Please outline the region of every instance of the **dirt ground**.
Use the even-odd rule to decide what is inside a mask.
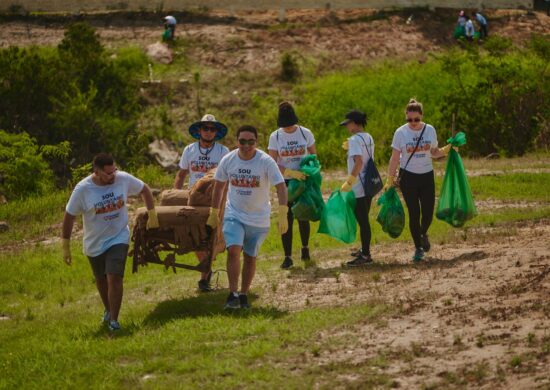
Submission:
[[[322,59],[327,67],[337,66],[339,62],[352,60],[367,61],[383,58],[418,58],[422,60],[427,55],[453,43],[451,36],[456,20],[456,11],[443,9],[432,12],[422,10],[377,12],[373,10],[345,10],[330,12],[322,10],[292,10],[287,12],[285,25],[277,21],[278,13],[271,11],[242,12],[230,15],[226,12],[210,11],[206,14],[198,14],[193,17],[185,16],[177,28],[177,35],[194,42],[188,49],[188,54],[195,62],[217,68],[254,71],[260,69],[268,70],[279,66],[281,53],[289,51]],[[104,44],[108,47],[114,48],[126,45],[136,45],[144,48],[160,39],[161,27],[150,15],[142,16],[134,14],[127,18],[90,16],[83,18],[95,26]],[[5,19],[0,22],[0,47],[39,45],[57,45],[63,37],[64,25],[73,19],[52,20],[35,18],[26,20],[15,20]],[[517,42],[525,41],[532,33],[550,33],[550,18],[545,13],[507,10],[488,11],[490,33],[506,36]]]
[[[441,245],[435,242],[424,264],[413,265],[409,258],[411,245],[394,243],[373,246],[374,264],[360,269],[343,268],[341,262],[349,256],[347,251],[337,250],[323,254],[322,266],[295,270],[278,281],[261,279],[254,283],[277,283],[277,291],[262,293],[261,301],[275,303],[278,291],[284,291],[285,297],[280,309],[299,310],[309,306],[342,306],[370,302],[386,304],[396,309],[387,321],[365,323],[348,327],[336,334],[332,332],[320,336],[310,353],[287,363],[289,369],[299,371],[313,365],[329,365],[336,362],[356,367],[358,372],[382,357],[389,362],[378,369],[394,378],[393,387],[410,388],[447,388],[455,386],[473,388],[550,389],[550,248],[548,244],[550,219],[495,228],[485,228],[469,232],[467,240]],[[342,378],[347,387],[362,388],[356,377]]]

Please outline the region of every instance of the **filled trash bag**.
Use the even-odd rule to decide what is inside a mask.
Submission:
[[[343,193],[339,190],[332,192],[326,204],[322,214],[318,232],[326,234],[345,243],[350,243],[355,242],[357,230],[357,224],[354,211],[356,203],[356,199],[353,191]]]
[[[458,152],[451,148],[448,156],[445,175],[436,211],[436,217],[448,223],[454,227],[461,227],[469,220],[476,216],[478,212],[476,208],[461,157]],[[461,132],[451,138],[446,141],[454,146],[461,146],[466,143],[465,134]]]
[[[391,187],[381,195],[377,202],[381,207],[376,220],[380,223],[384,232],[388,233],[390,237],[395,238],[399,237],[403,230],[405,225],[405,215],[404,210],[395,187]]]
[[[293,179],[291,179],[288,184],[288,202],[291,203],[295,202],[302,194],[305,190],[305,181]]]
[[[321,171],[321,167],[316,155],[308,155],[304,157],[300,163],[300,170],[307,175],[306,179],[303,182],[305,188],[299,197],[295,200],[295,204],[291,208],[295,218],[299,220],[312,221],[316,221],[320,220],[323,210],[325,206],[321,190],[322,177],[320,171]]]
[[[453,38],[457,39],[464,38],[465,38],[466,34],[465,33],[465,29],[463,26],[457,25],[453,33]]]

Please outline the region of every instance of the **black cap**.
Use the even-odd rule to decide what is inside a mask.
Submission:
[[[340,123],[340,126],[344,126],[350,122],[354,122],[361,125],[365,125],[367,120],[366,114],[358,110],[350,110],[345,116],[346,119]]]

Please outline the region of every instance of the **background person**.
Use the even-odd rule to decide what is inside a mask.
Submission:
[[[221,140],[227,133],[227,126],[220,122],[211,114],[205,114],[201,120],[192,124],[189,128],[190,135],[198,141],[186,146],[182,154],[179,164],[180,169],[176,176],[174,184],[174,189],[182,189],[185,179],[189,174],[189,189],[210,170],[217,167],[222,158],[229,152],[229,149],[216,141]],[[198,283],[198,287],[200,291],[205,292],[211,291],[210,280],[212,271],[201,273],[201,278]],[[196,252],[199,262],[205,261],[207,257],[207,252]]]
[[[250,308],[247,295],[255,274],[256,266],[256,260],[259,250],[269,231],[271,206],[270,201],[270,188],[272,184],[276,187],[279,204],[278,225],[280,234],[284,234],[288,228],[288,224],[286,216],[288,210],[287,201],[287,190],[282,176],[275,161],[264,152],[256,149],[257,131],[253,126],[242,126],[237,131],[238,149],[232,151],[223,158],[216,171],[212,205],[207,223],[209,227],[216,228],[219,224],[219,210],[225,183],[229,181],[229,186],[223,222],[223,233],[228,253],[227,264],[227,270],[230,292],[225,305],[225,309]],[[252,187],[242,185],[234,178],[253,179],[256,184]],[[242,271],[242,277],[240,295],[238,288],[241,263],[239,259],[243,251],[244,265]]]
[[[345,125],[351,136],[343,145],[343,149],[347,150],[347,167],[348,177],[341,188],[341,192],[346,192],[353,191],[356,199],[355,215],[360,228],[361,248],[358,252],[354,254],[355,258],[346,264],[351,267],[364,265],[372,262],[370,251],[371,231],[369,220],[369,213],[372,201],[371,197],[366,195],[361,181],[358,177],[367,164],[370,158],[374,158],[374,142],[372,136],[364,131],[367,121],[365,113],[357,110],[352,110],[345,115],[345,120],[339,124],[344,127]]]
[[[316,154],[315,140],[312,132],[306,128],[298,125],[298,119],[291,104],[287,102],[284,102],[279,105],[279,109],[277,123],[280,129],[275,130],[270,136],[268,147],[268,153],[277,163],[281,172],[284,176],[287,188],[290,179],[305,180],[305,174],[300,171],[300,163],[304,156],[308,154]],[[289,227],[287,232],[281,236],[285,258],[280,268],[287,269],[293,265],[292,255],[293,225],[294,218],[291,208],[294,204],[288,204],[288,210],[287,217]],[[300,236],[302,245],[301,256],[301,260],[305,261],[310,260],[309,250],[308,246],[310,234],[310,225],[309,221],[298,221]]]
[[[432,158],[439,158],[448,154],[451,144],[439,149],[436,132],[433,126],[423,122],[423,105],[412,98],[407,105],[405,111],[407,123],[398,128],[395,132],[392,143],[393,152],[389,163],[388,178],[385,189],[394,184],[398,165],[400,169],[399,173],[401,190],[408,209],[410,230],[415,246],[415,252],[413,256],[413,262],[421,261],[424,257],[424,253],[430,250],[430,244],[428,234],[428,230],[433,219],[435,200],[435,185]]]
[[[480,38],[483,39],[487,37],[488,37],[488,24],[486,19],[481,13],[477,12],[472,12],[472,17],[478,22],[480,29]]]
[[[149,187],[140,180],[125,172],[118,171],[113,158],[109,154],[101,153],[93,158],[93,174],[80,181],[75,187],[67,204],[63,222],[62,239],[63,259],[67,265],[72,265],[72,258],[70,250],[70,239],[76,215],[83,215],[83,251],[88,258],[94,274],[97,288],[105,309],[102,321],[108,322],[110,330],[120,330],[118,319],[123,293],[123,279],[128,249],[129,235],[127,202],[128,196],[139,194],[143,199],[148,211],[147,229],[159,227],[157,214],[154,207],[154,200]]]
[[[175,39],[175,33],[177,22],[174,16],[169,15],[164,17],[164,25],[165,31],[169,31],[168,32],[165,37],[166,40],[170,40],[171,41]]]

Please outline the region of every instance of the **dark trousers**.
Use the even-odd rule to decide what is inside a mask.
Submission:
[[[293,227],[294,217],[291,208],[295,203],[288,203],[288,212],[287,216],[288,224],[288,229],[286,233],[281,236],[285,256],[291,257],[292,253]],[[300,236],[302,244],[302,247],[307,247],[309,242],[310,232],[310,225],[309,221],[298,221]],[[288,188],[288,181],[285,182]]]
[[[363,255],[367,256],[370,255],[371,227],[369,221],[369,213],[371,205],[372,197],[364,196],[356,199],[355,215],[360,228],[361,246]]]
[[[488,32],[487,25],[480,24],[480,38],[482,39],[487,37],[488,36]]]
[[[409,218],[409,228],[416,248],[422,247],[421,240],[421,236],[426,234],[432,222],[435,203],[435,188],[434,175],[433,171],[423,174],[415,174],[401,169],[400,174],[400,187],[408,210]]]

